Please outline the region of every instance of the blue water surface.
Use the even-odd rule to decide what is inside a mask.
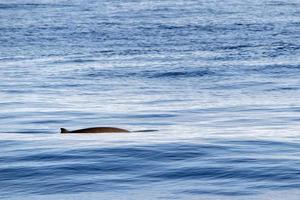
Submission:
[[[0,199],[225,199],[299,199],[300,191],[300,0],[256,0],[250,1],[228,0],[223,1],[203,0],[132,0],[128,1],[106,0],[0,0]],[[121,134],[71,135],[59,135],[59,128],[77,129],[95,126],[113,126],[133,130],[159,130],[155,132],[136,132]]]

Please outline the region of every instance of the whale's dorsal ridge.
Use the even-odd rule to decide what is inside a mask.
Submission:
[[[61,128],[61,133],[115,133],[120,132],[118,133],[125,132],[131,132],[125,129],[118,128],[112,127],[93,127],[91,128],[87,128],[75,130],[68,130],[64,128]]]
[[[60,128],[62,134],[63,133],[68,133],[69,131],[68,130],[64,128]]]
[[[157,130],[145,130],[131,131],[124,129],[113,127],[93,127],[91,128],[87,128],[75,130],[68,130],[64,128],[60,128],[62,134],[63,133],[117,133],[139,132],[148,132],[159,131]]]

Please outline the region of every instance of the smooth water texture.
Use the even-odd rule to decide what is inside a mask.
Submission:
[[[213,1],[179,0],[175,1],[141,0],[120,1],[114,0],[64,0],[0,0],[0,199],[215,199],[299,199],[300,191],[300,2],[296,0]],[[138,132],[121,134],[71,135],[59,135],[59,128],[77,129],[95,126],[114,126],[134,131],[156,129],[158,132]]]

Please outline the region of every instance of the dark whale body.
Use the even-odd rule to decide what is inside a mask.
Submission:
[[[64,128],[61,128],[61,133],[115,133],[130,132],[130,131],[123,129],[111,127],[94,127],[90,128],[81,129],[70,131]]]

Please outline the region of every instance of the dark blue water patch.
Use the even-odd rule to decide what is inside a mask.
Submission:
[[[296,43],[292,42],[294,41],[290,41],[288,42],[274,42],[272,43],[274,50],[279,51],[293,51],[293,50],[295,51],[300,49],[300,45]]]
[[[109,55],[112,56],[116,55],[129,56],[129,55],[131,56],[136,55],[140,56],[141,55],[145,55],[155,53],[159,53],[163,51],[163,49],[162,48],[158,48],[154,45],[141,44],[139,45],[140,49],[132,49],[134,48],[129,49],[117,50],[110,53],[109,54],[105,53],[105,55]]]
[[[273,141],[224,141],[220,144],[206,143],[207,144],[175,143],[142,146],[110,147],[92,147],[67,150],[57,149],[36,149],[32,148],[30,152],[23,151],[18,154],[3,155],[0,160],[2,164],[0,168],[0,190],[1,194],[7,193],[7,189],[17,194],[43,194],[72,193],[80,191],[102,191],[133,188],[136,184],[143,185],[148,185],[154,182],[175,181],[197,181],[202,186],[210,186],[209,181],[213,180],[214,184],[218,189],[212,190],[205,187],[199,189],[193,185],[193,189],[186,189],[182,188],[182,192],[189,192],[196,191],[209,194],[220,195],[247,195],[243,191],[254,184],[260,186],[269,185],[293,188],[298,186],[293,183],[300,180],[300,171],[297,167],[300,163],[291,158],[287,159],[271,157],[279,152],[287,156],[294,153],[299,148],[299,144]],[[240,184],[233,191],[223,185],[224,181],[229,181],[233,184]],[[257,190],[251,190],[249,194],[263,190],[258,188]],[[258,153],[265,156],[256,157],[254,153]],[[260,147],[267,146],[269,150]],[[15,166],[9,166],[12,162]],[[289,147],[289,151],[284,150]],[[275,146],[276,151],[272,150]]]
[[[224,30],[227,27],[221,27],[217,25],[193,25],[189,24],[181,26],[172,25],[162,24],[158,24],[155,26],[154,27],[152,23],[151,26],[152,27],[140,27],[143,29],[147,29],[148,31],[154,28],[155,32],[160,32],[156,30],[166,31],[165,32],[170,34],[173,35],[175,33],[179,35],[179,36],[190,35],[195,34],[195,32],[203,32],[212,33],[216,31]],[[173,34],[171,34],[172,32]]]
[[[3,89],[2,92],[4,93],[13,95],[22,94],[34,93],[35,92],[34,89],[30,88],[21,88],[17,89]]]
[[[65,152],[66,154],[70,154],[74,155],[81,154],[85,155],[85,158],[93,160],[99,155],[103,156],[96,158],[100,161],[103,159],[109,161],[113,161],[117,157],[126,159],[124,160],[129,159],[133,161],[159,161],[161,158],[165,161],[175,161],[184,160],[206,154],[203,152],[194,151],[194,148],[189,146],[177,144],[170,144],[165,147],[163,146],[160,148],[151,145],[147,146],[125,147],[115,148],[102,148],[88,149],[70,150]],[[204,145],[203,149],[207,146],[207,150],[211,148],[218,148],[218,146],[214,146]],[[177,155],[175,155],[178,150],[182,151]]]
[[[243,70],[245,73],[252,74],[257,74],[269,76],[276,76],[285,77],[297,74],[300,72],[300,65],[298,64],[273,64],[269,65],[257,66],[252,66],[246,67],[246,66],[239,70]]]
[[[265,47],[269,43],[263,42],[259,42],[262,36],[267,36],[271,34],[275,35],[279,37],[283,30],[277,28],[278,25],[274,23],[246,23],[231,21],[227,23],[214,23],[199,25],[201,24],[168,25],[170,24],[152,24],[140,26],[137,28],[146,33],[142,34],[149,37],[159,37],[165,38],[167,34],[172,40],[172,37],[177,37],[177,39],[182,37],[186,37],[186,42],[188,43],[193,42],[200,45],[197,47],[204,47],[211,50],[232,50],[248,48],[255,49],[253,48]],[[238,35],[244,33],[241,35],[250,35],[255,40],[249,40],[243,37],[233,37]],[[210,35],[215,36],[214,46],[210,45],[212,43]],[[285,28],[289,35],[295,28]],[[201,40],[201,44],[199,44],[199,40],[202,37],[209,40]],[[230,36],[230,40],[224,36]],[[228,40],[222,40],[222,38],[226,38]],[[259,36],[259,33],[263,33],[264,34]],[[222,35],[222,37],[217,37],[218,35]],[[231,42],[231,40],[236,40],[235,42]],[[297,45],[297,43],[293,43],[293,45]]]
[[[224,45],[222,48],[222,49],[227,50],[241,50],[249,48],[253,48],[255,47],[257,48],[261,46],[257,45],[243,44],[234,44],[232,45]],[[215,59],[219,60],[225,60],[225,58],[223,57],[219,57]]]
[[[249,190],[254,190],[258,191],[263,189],[266,190],[270,190],[277,191],[290,189],[299,188],[300,186],[299,182],[297,181],[296,180],[293,184],[293,182],[286,185],[279,184],[269,185],[253,186],[248,187]]]
[[[21,9],[25,10],[29,9],[44,8],[59,7],[72,7],[72,5],[70,4],[56,4],[38,3],[0,3],[0,9],[7,10],[7,9],[14,10],[21,10]]]
[[[173,118],[177,116],[176,114],[156,114],[152,113],[154,114],[141,114],[131,115],[127,115],[126,118],[138,118],[136,119],[140,118],[144,119],[151,118],[162,118],[166,119],[169,118]]]
[[[291,2],[282,1],[278,0],[273,0],[275,1],[266,2],[265,4],[268,6],[272,6],[277,7],[278,10],[278,6],[281,7],[295,7],[299,6],[299,3]]]
[[[62,89],[73,88],[71,89],[79,88],[83,88],[89,85],[85,83],[67,82],[62,82],[56,81],[58,82],[45,82],[38,85],[32,86],[32,88],[41,89],[45,90],[45,88],[47,92],[51,92],[51,89],[55,89],[54,93],[56,93],[56,90]],[[61,77],[57,78],[60,80],[61,80]],[[74,79],[76,79],[75,77]]]
[[[183,78],[187,78],[208,77],[214,76],[218,75],[215,72],[208,69],[204,69],[194,70],[195,69],[187,70],[175,70],[164,72],[166,71],[154,70],[150,70],[140,71],[128,70],[120,69],[110,70],[104,69],[100,70],[92,68],[87,70],[89,71],[87,72],[83,72],[83,75],[92,78],[136,78],[165,79]]]
[[[230,196],[246,196],[250,195],[257,194],[257,191],[253,190],[247,190],[241,191],[237,189],[232,188],[230,189],[225,190],[219,189],[221,190],[215,189],[210,189],[206,188],[204,189],[200,189],[196,188],[198,189],[181,190],[183,191],[178,192],[178,194],[187,193],[187,194],[196,195],[213,195]]]
[[[108,70],[102,69],[104,70],[89,69],[88,72],[87,72],[82,75],[87,77],[85,78],[103,78],[107,79],[114,78],[131,78],[136,76],[138,74],[134,72],[128,72],[121,70]]]
[[[149,76],[151,78],[184,78],[197,77],[201,77],[215,75],[215,73],[209,70],[205,69],[205,70],[186,71],[179,71],[163,72],[159,72]]]
[[[57,60],[51,61],[48,63],[53,65],[66,64],[70,64],[70,63],[75,65],[77,64],[88,63],[92,63],[97,61],[96,59],[84,58],[74,58],[72,59]]]
[[[40,182],[35,182],[30,179],[26,182],[23,183],[25,187],[23,187],[16,182],[12,181],[7,182],[10,184],[3,186],[1,193],[2,193],[1,197],[8,197],[12,195],[10,191],[14,191],[13,197],[25,195],[36,195],[59,194],[71,194],[83,192],[92,192],[107,191],[111,191],[122,192],[122,190],[126,190],[131,189],[127,186],[124,186],[120,184],[117,185],[107,181],[107,185],[101,182],[96,182],[92,180],[85,180],[87,181],[82,180],[78,188],[78,183],[70,181],[68,177],[53,179],[48,177],[44,177],[50,181],[42,180],[37,180]],[[37,188],[33,191],[28,189],[28,186],[33,188]],[[15,186],[11,185],[15,184]]]
[[[255,168],[255,166],[248,167],[244,167],[241,169],[238,167],[234,168],[234,169],[228,166],[224,167],[204,167],[198,166],[200,167],[189,167],[178,169],[169,169],[168,172],[160,172],[162,171],[148,173],[142,177],[147,178],[152,178],[162,180],[166,179],[177,180],[201,180],[199,179],[208,180],[242,180],[246,180],[250,182],[269,181],[280,181],[289,180],[287,181],[299,180],[300,176],[300,170],[285,167],[281,168],[276,167],[276,169],[273,167],[259,167]],[[249,165],[251,163],[246,163]],[[285,171],[288,170],[288,172]]]
[[[268,89],[266,89],[264,90],[269,92],[270,91],[284,91],[282,92],[286,91],[288,92],[289,91],[295,91],[300,90],[300,87],[296,86],[292,87],[284,87],[278,86],[280,87],[275,87]]]
[[[276,24],[270,23],[242,23],[238,22],[238,23],[233,24],[233,28],[234,26],[237,30],[242,31],[250,31],[257,32],[264,31],[262,32],[269,31],[273,31],[276,26]]]

